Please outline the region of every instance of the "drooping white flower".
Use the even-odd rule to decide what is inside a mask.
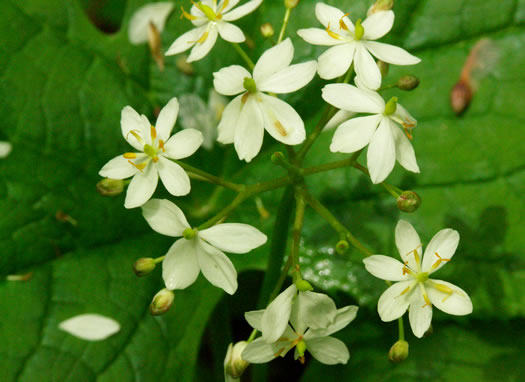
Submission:
[[[397,101],[395,97],[386,103],[380,95],[374,91],[347,84],[329,84],[322,89],[322,96],[325,101],[342,110],[359,113],[370,113],[374,115],[353,118],[341,124],[337,129],[333,137],[330,148],[332,152],[354,153],[368,145],[367,164],[373,183],[380,183],[389,175],[393,168],[396,160],[406,169],[415,173],[419,172],[414,150],[410,142],[412,136],[410,130],[416,126],[417,122]],[[398,128],[397,124],[401,125],[405,132]]]
[[[186,62],[191,62],[199,60],[208,54],[214,45],[219,34],[226,41],[234,43],[239,43],[245,41],[245,36],[241,29],[230,23],[254,11],[262,2],[262,0],[252,0],[233,10],[240,0],[220,0],[218,4],[216,0],[202,0],[193,4],[189,14],[183,10],[183,16],[191,21],[195,28],[185,33],[175,40],[166,53],[166,55],[174,55],[185,51],[193,47],[193,48]]]
[[[136,45],[144,43],[148,41],[148,32],[151,24],[153,24],[158,32],[159,34],[163,31],[166,21],[170,13],[172,12],[174,4],[171,2],[159,2],[155,3],[151,3],[143,6],[136,11],[131,18],[128,29],[128,36],[131,43]]]
[[[305,137],[304,123],[293,107],[276,97],[265,94],[265,92],[281,94],[291,93],[303,87],[313,79],[317,66],[316,61],[310,61],[305,63],[290,65],[293,58],[294,49],[290,39],[286,40],[266,51],[258,60],[253,71],[253,75],[241,66],[235,65],[224,68],[214,74],[214,87],[218,93],[231,96],[238,95],[228,105],[225,109],[219,127],[218,141],[226,144],[233,143],[240,159],[249,162],[258,154],[262,145],[264,129],[276,140],[289,145],[296,145],[304,141]]]
[[[90,341],[98,341],[103,340],[115,334],[120,331],[120,324],[113,319],[97,314],[84,314],[76,316],[63,321],[58,325],[60,329],[76,337]]]
[[[358,306],[348,306],[340,309],[336,308],[335,304],[328,296],[307,291],[294,295],[297,290],[290,287],[273,301],[274,307],[269,306],[266,310],[247,312],[245,317],[249,324],[264,335],[248,344],[242,354],[243,359],[252,363],[265,363],[279,356],[284,357],[288,351],[295,348],[294,357],[304,363],[304,354],[307,349],[319,362],[330,365],[340,363],[345,364],[349,358],[348,350],[343,342],[329,336],[345,327],[356,317]],[[279,330],[272,330],[271,337],[267,336],[268,332],[268,309],[272,308],[273,323]],[[281,332],[277,337],[273,334]],[[293,304],[290,300],[291,295],[293,299]],[[281,331],[283,321],[284,325]]]
[[[181,166],[171,161],[185,158],[193,154],[201,146],[203,139],[202,133],[193,129],[183,130],[170,137],[171,132],[176,121],[179,108],[177,99],[173,97],[160,112],[156,126],[151,125],[146,116],[140,115],[130,106],[126,106],[121,112],[121,127],[123,136],[130,145],[141,153],[129,152],[111,159],[100,171],[99,175],[113,179],[122,179],[133,177],[128,187],[125,202],[125,208],[134,208],[142,205],[151,198],[157,186],[159,176],[166,189],[174,196],[180,196],[188,194],[191,188],[189,177]]]
[[[163,277],[167,290],[184,289],[195,282],[201,271],[209,282],[230,294],[236,293],[237,285],[237,273],[232,263],[223,251],[237,254],[246,253],[264,244],[267,240],[266,235],[250,225],[237,223],[223,223],[200,231],[191,228],[180,208],[168,200],[152,199],[142,207],[143,215],[152,229],[164,235],[181,238],[174,243],[168,251],[163,261]]]
[[[381,279],[396,282],[387,289],[381,296],[378,302],[378,312],[382,320],[387,322],[400,318],[408,309],[410,324],[414,335],[420,338],[430,327],[432,316],[432,305],[446,313],[454,315],[466,315],[472,312],[472,303],[467,293],[460,288],[448,282],[429,278],[429,276],[441,268],[452,258],[459,242],[459,232],[448,228],[440,231],[431,239],[422,257],[422,245],[418,235],[410,223],[401,219],[396,226],[395,235],[396,243],[402,262],[384,255],[373,255],[363,260],[366,268],[371,274]]]
[[[2,141],[0,141],[0,158],[5,158],[10,154],[12,150],[12,146],[10,142]]]
[[[211,150],[217,137],[217,128],[228,101],[225,97],[219,94],[214,90],[210,88],[208,102],[206,104],[197,94],[186,94],[179,97],[180,107],[180,125],[185,129],[195,129],[201,131],[203,135],[203,149]]]
[[[394,13],[390,11],[383,11],[372,14],[362,22],[358,20],[355,26],[341,10],[323,3],[316,3],[316,16],[326,29],[314,28],[302,29],[297,32],[306,42],[316,45],[332,46],[319,57],[319,76],[325,79],[332,79],[345,74],[353,63],[356,72],[369,89],[378,89],[381,83],[381,73],[372,55],[385,62],[397,65],[411,65],[419,63],[420,59],[398,47],[374,41],[384,36],[391,30],[394,20]]]

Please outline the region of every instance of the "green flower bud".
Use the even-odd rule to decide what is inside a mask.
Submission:
[[[284,158],[285,158],[283,153],[281,152],[276,152],[272,154],[271,159],[272,163],[278,165],[282,163],[283,163]]]
[[[177,69],[184,74],[189,76],[194,75],[195,71],[193,66],[192,64],[187,62],[187,58],[189,58],[185,55],[183,55],[176,60],[175,64]]]
[[[417,210],[421,204],[422,201],[419,195],[413,191],[405,191],[397,198],[397,206],[399,210],[404,212],[411,213]]]
[[[361,19],[359,19],[356,21],[355,28],[355,34],[354,32],[355,38],[357,41],[361,40],[364,34],[364,29],[362,25],[361,24]]]
[[[301,279],[297,281],[296,280],[295,285],[299,292],[300,291],[311,291],[314,289],[311,284],[307,281],[303,279]]]
[[[398,98],[396,97],[392,97],[386,104],[385,108],[384,115],[387,116],[394,114],[397,108],[397,104]]]
[[[96,184],[96,189],[99,194],[103,196],[114,196],[118,195],[123,192],[124,188],[124,180],[121,180],[105,178],[100,181]]]
[[[382,78],[384,78],[387,76],[389,69],[389,64],[383,61],[379,60],[377,62],[378,67],[379,67]]]
[[[249,77],[245,77],[243,82],[243,86],[249,93],[253,93],[257,92],[256,84],[254,80],[253,79]]]
[[[173,303],[175,295],[173,291],[164,288],[157,293],[154,297],[150,305],[150,313],[155,316],[164,314],[170,309]]]
[[[388,354],[388,357],[390,361],[395,362],[401,362],[405,360],[408,356],[409,354],[409,346],[408,342],[400,340],[399,340],[392,346]]]
[[[418,87],[420,83],[420,80],[416,77],[412,75],[407,75],[400,77],[397,83],[397,87],[401,90],[408,91],[410,91]]]
[[[300,0],[285,0],[284,3],[286,8],[288,9],[292,9],[296,7],[299,3]]]
[[[226,357],[224,361],[224,367],[225,373],[234,378],[240,378],[243,374],[246,369],[250,364],[250,363],[241,358],[242,353],[247,345],[247,341],[240,341],[234,345],[232,344],[229,345]]]
[[[140,258],[134,263],[133,268],[134,272],[138,277],[142,277],[148,274],[155,269],[156,265],[156,264],[153,258]]]
[[[266,39],[273,37],[273,36],[275,32],[273,27],[270,23],[266,22],[267,23],[263,23],[260,28],[260,31],[263,37]]]
[[[349,247],[349,243],[345,240],[340,240],[336,245],[335,249],[338,254],[342,255],[346,253]]]

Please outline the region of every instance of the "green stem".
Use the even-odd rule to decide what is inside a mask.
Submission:
[[[404,325],[403,316],[400,316],[398,320],[398,327],[399,339],[400,341],[404,341],[405,339],[404,329]]]
[[[377,90],[379,92],[390,89],[395,88],[399,87],[398,86],[397,81],[396,83],[392,83],[392,84],[385,85],[381,87]]]
[[[353,165],[362,151],[361,149],[360,151],[356,152],[349,158],[342,160],[311,167],[302,170],[302,175],[306,176],[335,169],[340,168],[348,167]]]
[[[232,43],[233,46],[238,53],[243,59],[251,71],[252,70],[253,70],[255,66],[254,62],[251,59],[238,43]]]
[[[385,189],[388,192],[395,198],[397,199],[403,192],[404,191],[396,187],[385,182],[382,182],[378,184]],[[355,161],[352,165],[352,166],[367,175],[370,176],[370,174],[367,168],[356,162]]]
[[[283,22],[279,35],[277,43],[278,44],[283,40],[284,36],[289,20],[291,13],[291,8],[286,8],[286,11],[284,17]]]
[[[290,254],[291,258],[291,262],[293,278],[294,283],[295,283],[303,279],[302,278],[300,270],[299,257],[299,247],[302,229],[304,220],[305,206],[305,201],[303,196],[298,186],[295,193],[296,205],[296,210],[294,222],[292,232],[292,245]]]
[[[157,264],[163,261],[165,257],[166,256],[160,256],[162,257],[154,258],[153,261],[156,265]]]
[[[208,173],[185,163],[177,160],[171,160],[181,166],[182,168],[191,173],[195,174],[205,180],[211,183],[219,185],[237,192],[240,192],[245,186],[243,185],[232,183],[214,175]]]

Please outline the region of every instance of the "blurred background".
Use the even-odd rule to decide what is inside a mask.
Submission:
[[[249,254],[230,256],[239,272],[239,291],[228,297],[201,278],[192,287],[176,293],[174,307],[162,317],[152,317],[147,309],[154,294],[163,287],[159,269],[139,280],[131,269],[136,258],[163,256],[173,241],[151,231],[138,210],[124,210],[124,195],[105,199],[95,191],[99,169],[111,158],[128,150],[119,128],[120,110],[128,104],[154,121],[159,109],[172,97],[193,94],[207,104],[214,71],[231,64],[243,64],[234,49],[221,39],[205,59],[186,66],[181,55],[165,58],[165,69],[160,71],[146,45],[131,45],[127,30],[131,16],[146,0],[3,0],[0,5],[0,140],[12,143],[12,152],[0,164],[0,381],[124,381],[222,381],[223,361],[228,343],[246,339],[251,329],[243,318],[243,312],[256,309],[269,249],[267,245]],[[377,300],[385,286],[365,271],[357,250],[340,256],[333,251],[338,237],[314,211],[307,212],[301,249],[303,276],[336,300],[338,306],[357,304],[361,307],[356,320],[337,335],[349,347],[352,357],[346,366],[325,366],[308,357],[304,366],[290,357],[248,369],[242,381],[257,381],[520,381],[525,373],[523,358],[525,311],[525,155],[525,0],[396,0],[394,30],[381,40],[402,47],[423,60],[413,67],[391,67],[382,84],[394,84],[402,75],[413,74],[422,82],[415,91],[386,90],[382,95],[387,99],[393,96],[419,121],[412,140],[422,174],[414,175],[397,166],[387,181],[399,188],[416,191],[423,199],[422,207],[412,215],[398,211],[395,199],[356,170],[343,169],[307,178],[308,187],[371,251],[397,257],[394,241],[394,226],[401,217],[412,223],[426,244],[439,229],[450,227],[460,231],[461,242],[453,260],[438,276],[467,290],[474,304],[474,313],[466,317],[452,317],[434,309],[433,334],[417,340],[407,328],[410,356],[404,363],[392,364],[386,359],[389,348],[397,339],[397,323],[381,323],[376,311]],[[210,150],[202,149],[188,162],[212,173],[247,184],[285,174],[270,163],[270,155],[280,147],[266,135],[262,152],[248,167],[239,162],[232,147],[216,145]],[[81,313],[100,313],[120,322],[121,332],[102,342],[86,342],[57,329],[60,322]],[[237,22],[248,38],[245,48],[254,60],[272,44],[260,35],[260,25],[269,21],[278,32],[284,12],[282,1],[265,0],[258,11]],[[198,225],[231,200],[235,195],[193,180],[191,196],[176,199],[192,224]],[[291,16],[287,32],[295,46],[294,63],[317,58],[326,48],[308,45],[294,33],[298,28],[321,27],[314,15],[315,0],[302,0]],[[281,191],[262,195],[260,201],[270,216],[263,215],[252,200],[244,202],[230,220],[253,224],[271,236]],[[327,83],[317,77],[309,86],[285,98],[301,114],[310,132],[320,117],[323,105],[319,90]],[[189,11],[190,1],[177,1],[161,35],[163,51],[192,24],[180,17],[180,5]],[[310,152],[307,166],[345,158],[327,150],[334,131],[324,133]],[[450,105],[451,91],[461,78],[468,81],[474,92],[459,116]],[[364,18],[372,1],[358,0],[325,1],[350,13],[350,19]],[[480,40],[488,41],[490,53],[471,57]],[[169,197],[161,187],[155,196]]]

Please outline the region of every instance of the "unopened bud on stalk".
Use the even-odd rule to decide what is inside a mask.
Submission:
[[[150,305],[150,313],[155,316],[164,314],[170,309],[173,303],[175,295],[173,291],[164,288],[157,293],[154,297]]]
[[[349,247],[349,243],[345,240],[340,240],[336,245],[335,249],[338,254],[342,255],[346,253]]]
[[[230,343],[224,362],[224,367],[225,373],[233,378],[240,378],[243,374],[246,369],[250,363],[242,359],[241,355],[247,345],[247,341],[240,341],[234,345]]]
[[[179,71],[186,75],[190,76],[194,74],[194,68],[192,64],[187,62],[187,58],[189,58],[185,55],[183,55],[176,60],[176,66]]]
[[[397,206],[399,210],[404,212],[411,213],[418,209],[422,202],[421,198],[416,192],[412,191],[405,191],[397,198]]]
[[[142,277],[148,274],[155,269],[156,265],[156,264],[153,258],[140,258],[134,263],[133,268],[134,272],[138,277]]]
[[[377,63],[378,66],[381,74],[382,78],[386,77],[389,71],[389,64],[383,61],[379,60]]]
[[[160,71],[164,71],[164,56],[162,52],[162,44],[159,30],[157,28],[151,21],[148,28],[148,43],[150,50],[150,52]]]
[[[291,9],[296,8],[299,3],[300,0],[285,0],[285,2],[284,3],[286,8]]]
[[[96,185],[96,189],[99,194],[103,196],[114,196],[118,195],[123,192],[124,188],[124,180],[106,178],[99,181]]]
[[[262,35],[265,39],[268,39],[273,37],[275,32],[273,27],[270,23],[266,22],[267,23],[263,23],[260,27],[260,31]]]
[[[275,164],[279,165],[283,162],[285,158],[283,153],[281,152],[274,152],[271,157],[271,160],[273,164]]]
[[[403,340],[398,340],[391,348],[388,354],[388,357],[391,362],[401,362],[405,360],[408,356],[409,354],[409,343]]]
[[[400,77],[397,83],[397,87],[401,90],[408,91],[410,91],[418,87],[420,83],[420,80],[416,77],[412,75],[407,75]]]
[[[392,9],[394,5],[394,1],[392,0],[378,0],[368,9],[367,13],[367,17],[368,17],[373,14],[378,12],[390,10]]]

